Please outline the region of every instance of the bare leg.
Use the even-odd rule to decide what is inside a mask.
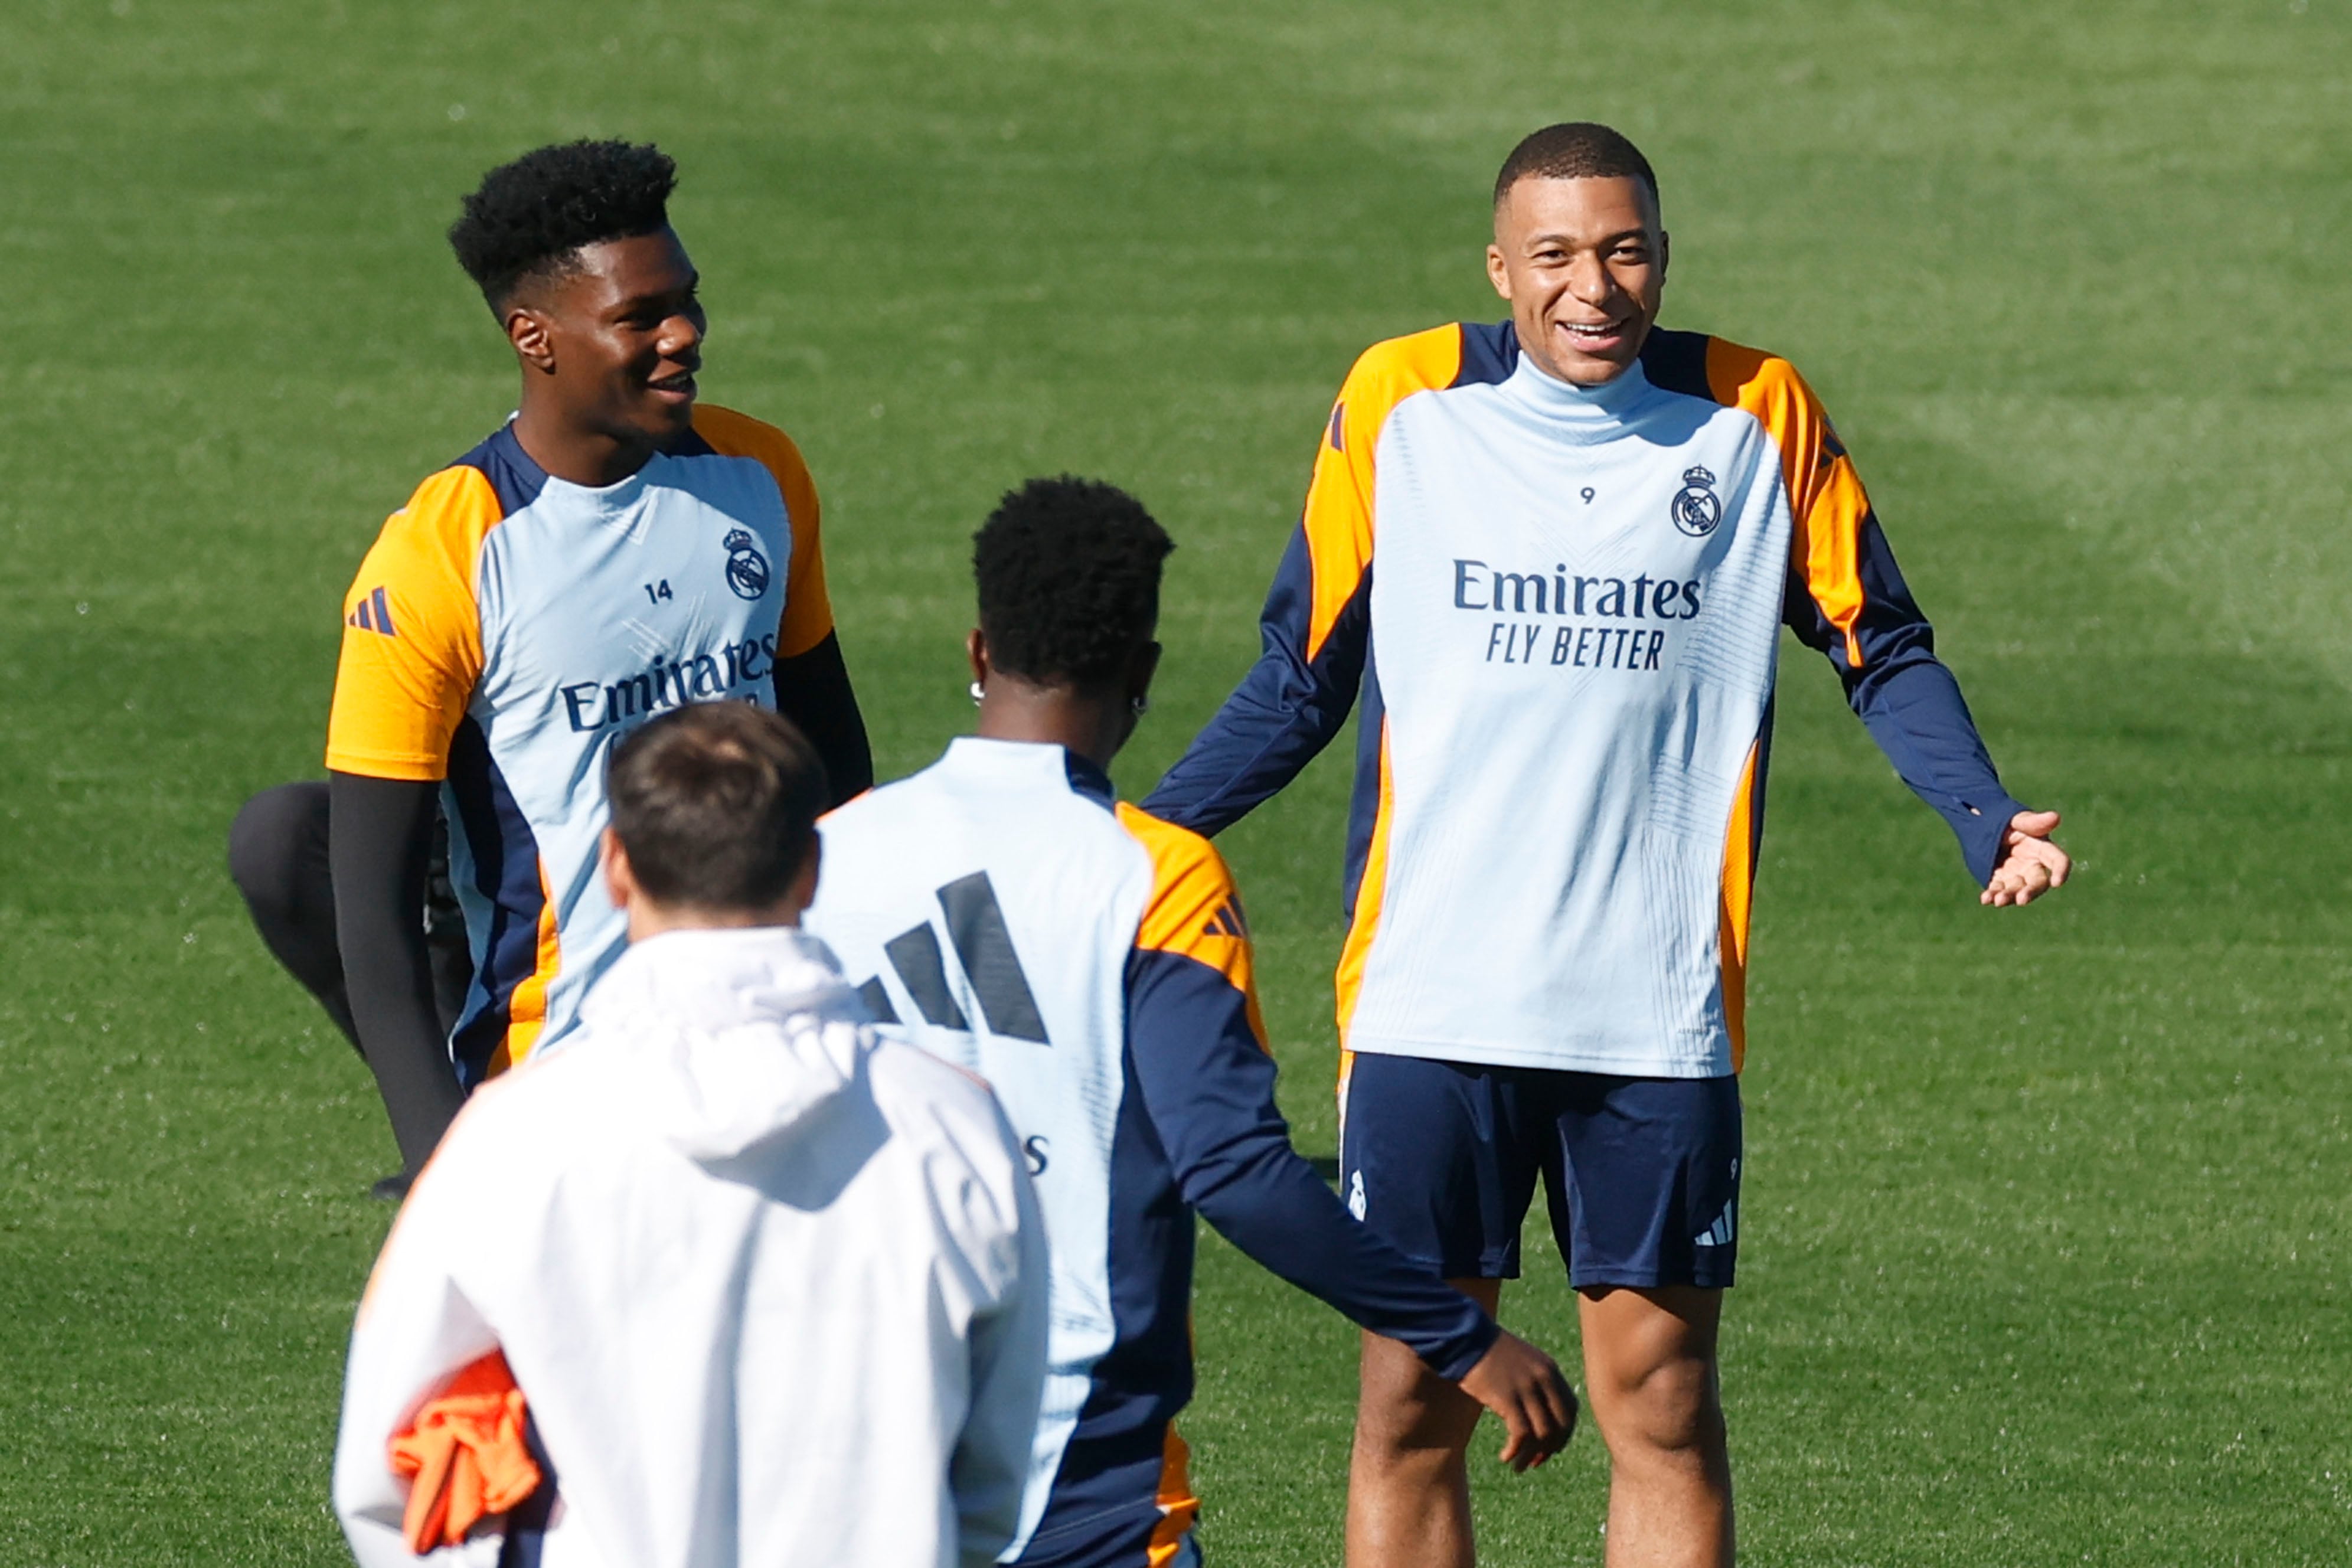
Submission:
[[[1722,1291],[1683,1286],[1649,1289],[1598,1288],[1582,1292],[1580,1311],[1589,1402],[1610,1453],[1612,1465],[1606,1561],[1610,1568],[1728,1568],[1734,1560],[1734,1525],[1727,1445],[1716,1363]]]
[[[1367,1332],[1361,1342],[1359,1415],[1351,1458],[1346,1532],[1346,1561],[1349,1568],[1470,1568],[1475,1560],[1465,1454],[1482,1411],[1475,1399],[1434,1374],[1402,1343]],[[1457,1279],[1449,1282],[1493,1312],[1499,1300],[1500,1279]]]

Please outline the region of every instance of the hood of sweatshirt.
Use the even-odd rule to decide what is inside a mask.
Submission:
[[[644,1115],[671,1143],[702,1164],[729,1161],[804,1125],[856,1083],[875,1039],[832,954],[821,941],[794,927],[671,931],[631,945],[583,1003],[583,1037],[610,1042],[608,1047],[646,1055]]]

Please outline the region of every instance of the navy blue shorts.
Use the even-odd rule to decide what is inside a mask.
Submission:
[[[1353,1056],[1342,1098],[1341,1194],[1352,1213],[1399,1249],[1449,1279],[1515,1279],[1520,1274],[1519,1232],[1540,1173],[1553,1228],[1574,1287],[1731,1286],[1735,1275],[1737,1201],[1743,1138],[1737,1078],[1656,1079],[1501,1067],[1362,1053]]]

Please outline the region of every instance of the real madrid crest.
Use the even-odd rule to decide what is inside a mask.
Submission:
[[[769,562],[755,547],[756,541],[752,533],[741,529],[733,529],[726,534],[723,542],[730,553],[725,570],[728,584],[736,595],[746,600],[758,600],[766,592],[771,577]]]
[[[1692,537],[1706,537],[1718,526],[1722,514],[1722,503],[1714,489],[1715,477],[1706,468],[1695,466],[1683,473],[1684,486],[1673,498],[1669,508],[1672,521],[1680,531]]]

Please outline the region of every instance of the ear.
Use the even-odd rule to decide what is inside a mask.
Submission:
[[[1129,700],[1133,701],[1146,699],[1162,655],[1162,646],[1155,641],[1145,644],[1137,649],[1130,661],[1128,681]]]
[[[969,631],[966,642],[966,647],[973,679],[984,687],[990,673],[990,660],[985,633],[977,626]]]
[[[608,897],[614,908],[625,913],[639,895],[626,853],[615,831],[609,826],[604,829],[600,838],[600,864]]]
[[[791,912],[785,923],[799,924],[803,914],[814,901],[819,882],[822,856],[822,837],[813,834],[806,854],[785,895],[784,901]]]
[[[555,356],[552,342],[552,321],[544,311],[527,306],[517,305],[509,307],[502,321],[511,346],[524,364],[543,374],[552,374],[555,368]]]
[[[1662,280],[1667,271],[1670,264],[1670,234],[1661,229],[1659,235],[1659,271]]]
[[[1512,298],[1508,271],[1505,258],[1499,247],[1491,243],[1486,252],[1486,269],[1491,284],[1497,295],[1507,301]]]

